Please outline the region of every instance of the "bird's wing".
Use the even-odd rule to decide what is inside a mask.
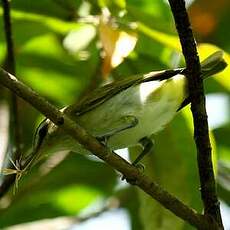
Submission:
[[[174,70],[166,70],[154,72],[151,72],[147,74],[137,75],[123,79],[119,81],[116,81],[98,88],[84,98],[76,104],[71,105],[64,110],[64,112],[70,115],[81,115],[87,112],[100,105],[115,95],[124,90],[134,85],[139,84],[145,82],[156,80],[160,80],[159,81],[168,79],[174,76],[182,71],[182,69],[176,69]]]

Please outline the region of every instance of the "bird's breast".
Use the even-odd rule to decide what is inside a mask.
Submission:
[[[185,97],[185,84],[186,78],[182,75],[177,75],[170,79],[161,81],[151,81],[142,83],[131,87],[121,92],[91,111],[88,112],[81,117],[80,121],[83,127],[85,127],[92,135],[96,136],[105,133],[118,121],[123,117],[128,116],[133,116],[137,118],[138,123],[135,127],[124,130],[111,136],[108,141],[108,146],[114,150],[135,145],[144,137],[149,136],[163,129],[166,124],[170,122],[175,115],[177,110],[181,104]]]

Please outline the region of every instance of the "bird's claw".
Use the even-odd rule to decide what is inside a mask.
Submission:
[[[133,185],[137,184],[136,183],[136,179],[131,178],[127,178],[123,175],[122,174],[121,180],[125,180],[129,183]],[[145,168],[145,166],[143,164],[139,163],[135,165],[132,165],[137,168],[139,172],[143,173]]]

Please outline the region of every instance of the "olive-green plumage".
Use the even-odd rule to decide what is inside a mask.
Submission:
[[[187,80],[184,74],[184,69],[171,70],[152,72],[147,74],[134,76],[129,78],[106,85],[97,89],[78,103],[65,108],[62,110],[83,127],[91,134],[99,139],[106,140],[107,146],[114,150],[132,146],[138,144],[140,140],[162,130],[166,124],[170,122],[180,108],[188,103]],[[33,160],[38,159],[41,155],[62,150],[71,150],[80,153],[89,153],[84,149],[73,139],[50,121],[47,119],[40,124],[36,133],[34,145]],[[223,53],[219,50],[201,63],[202,69],[202,78],[204,79],[212,75],[221,71],[226,67],[226,63],[223,58]]]

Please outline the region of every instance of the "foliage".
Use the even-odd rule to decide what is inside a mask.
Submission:
[[[58,0],[42,0],[38,1],[26,0],[12,0],[12,14],[13,36],[15,47],[17,76],[41,94],[61,108],[77,101],[82,95],[98,86],[98,82],[106,82],[112,79],[120,79],[130,75],[149,72],[155,70],[177,67],[182,64],[179,41],[175,32],[174,23],[168,5],[165,1],[136,0],[90,1],[70,0],[66,1]],[[134,193],[127,189],[119,191],[115,189],[117,184],[116,175],[113,170],[101,162],[73,154],[59,153],[50,158],[42,161],[39,166],[21,180],[15,195],[10,191],[0,203],[0,227],[7,226],[47,218],[77,214],[97,200],[109,198],[113,195],[126,196],[121,205],[129,211],[132,222],[133,229],[139,229],[140,223],[144,221],[144,226],[155,226],[159,229],[166,229],[173,224],[179,229],[188,229],[187,225],[152,201],[148,212],[146,208],[149,203],[146,195]],[[191,118],[188,111],[182,111],[167,128],[154,138],[156,143],[154,152],[146,162],[146,172],[166,188],[195,209],[201,212],[201,202],[199,197],[197,169],[195,155],[195,150],[192,138]],[[190,7],[191,20],[196,34],[201,60],[220,47],[225,51],[226,60],[230,63],[230,51],[228,25],[230,4],[226,0],[220,4],[217,0],[211,3],[217,7],[216,11],[207,6],[207,0],[196,0]],[[220,93],[228,99],[225,110],[228,115],[226,122],[212,130],[213,136],[213,147],[216,143],[215,156],[221,166],[217,175],[219,196],[224,201],[229,204],[229,195],[230,181],[224,178],[229,178],[230,152],[230,144],[229,140],[230,124],[229,114],[230,108],[230,92],[229,78],[230,66],[215,78],[206,81],[206,93],[214,94]],[[31,147],[32,139],[35,128],[41,119],[41,115],[24,102],[20,100],[20,118],[23,130],[23,149],[25,153]],[[0,39],[0,60],[3,64],[6,54],[4,32],[1,28]],[[0,111],[3,107],[3,103],[7,98],[1,87]],[[201,12],[205,12],[199,24],[196,20],[201,16]],[[140,205],[132,204],[139,198]],[[0,20],[0,27],[3,28],[3,20]],[[143,210],[148,213],[143,216]],[[130,195],[134,199],[128,199]],[[112,21],[108,15],[112,16]],[[157,209],[158,213],[154,215]]]

